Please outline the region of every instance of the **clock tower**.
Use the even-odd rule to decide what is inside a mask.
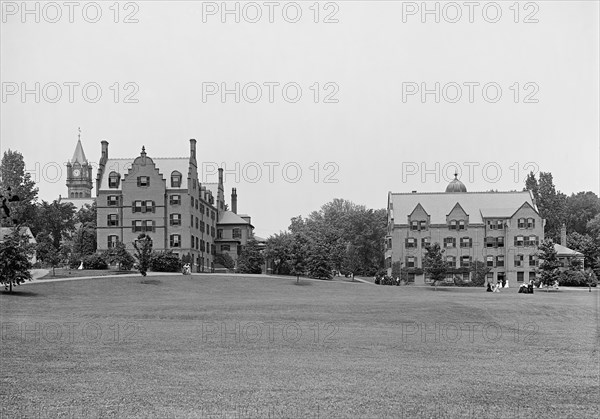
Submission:
[[[68,188],[68,199],[85,199],[89,200],[92,196],[91,194],[92,187],[92,168],[85,155],[81,142],[81,131],[79,128],[78,140],[72,159],[66,164],[67,168],[67,180],[66,185]]]

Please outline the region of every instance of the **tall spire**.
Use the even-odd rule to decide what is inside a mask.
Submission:
[[[72,163],[78,162],[79,164],[83,164],[88,162],[84,152],[83,149],[81,142],[81,130],[82,129],[78,128],[78,140],[75,151],[71,160],[71,164]]]

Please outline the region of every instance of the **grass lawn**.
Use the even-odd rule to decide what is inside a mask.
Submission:
[[[599,417],[598,290],[566,290],[517,295],[517,288],[489,294],[482,289],[377,286],[336,282],[285,279],[211,275],[110,278],[33,284],[17,287],[17,295],[0,294],[1,337],[0,416],[13,417],[201,417],[222,418],[269,417],[408,417],[519,417]]]

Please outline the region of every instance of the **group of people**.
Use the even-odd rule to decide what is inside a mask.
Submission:
[[[191,268],[189,263],[185,263],[187,264],[184,264],[182,270],[182,274],[187,275],[191,275]]]
[[[524,283],[520,285],[518,293],[527,293],[532,294],[534,293],[533,288],[534,290],[534,285],[533,280],[530,280],[528,284]]]
[[[487,287],[486,291],[489,292],[500,292],[501,287],[502,288],[509,288],[508,282],[504,279],[503,279],[499,282],[493,284],[490,282],[487,283]]]

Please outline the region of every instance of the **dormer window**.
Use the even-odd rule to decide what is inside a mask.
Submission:
[[[535,219],[533,218],[528,218],[527,221],[527,227],[528,229],[532,229],[535,228]]]
[[[171,174],[171,187],[175,188],[179,188],[181,185],[182,179],[182,175],[181,173],[177,171],[173,171]]]
[[[518,221],[518,228],[520,229],[524,229],[525,227],[525,219],[523,218],[519,218]]]
[[[456,230],[457,228],[457,221],[455,220],[451,220],[449,225],[449,229],[452,230]]]
[[[418,221],[411,221],[411,230],[416,231],[419,229],[419,225]]]
[[[108,182],[109,188],[118,188],[119,186],[120,176],[116,171],[115,173],[114,171],[110,173],[109,176]]]
[[[465,230],[465,222],[464,220],[460,220],[458,223],[458,229],[461,230]]]

